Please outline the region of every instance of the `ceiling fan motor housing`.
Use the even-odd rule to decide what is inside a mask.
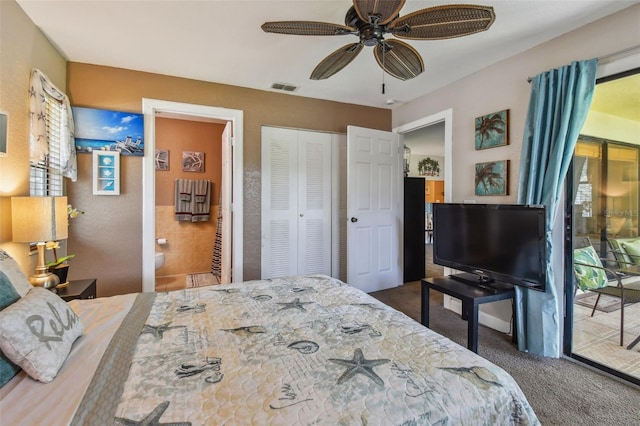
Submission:
[[[377,24],[377,19],[370,19],[370,23],[361,19],[353,6],[350,7],[345,16],[345,25],[357,29],[361,43],[367,46],[371,47],[381,43],[384,39],[383,36],[387,31],[387,25],[381,25]]]

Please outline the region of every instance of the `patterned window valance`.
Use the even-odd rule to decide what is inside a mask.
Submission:
[[[74,124],[69,98],[55,86],[44,73],[37,69],[33,69],[31,73],[29,96],[30,108],[30,160],[33,165],[43,162],[49,154],[50,145],[46,128],[46,95],[58,100],[63,103],[60,133],[60,165],[62,174],[75,182],[77,178],[77,163],[75,147]]]

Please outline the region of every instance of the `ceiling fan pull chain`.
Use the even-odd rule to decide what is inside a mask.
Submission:
[[[382,59],[382,64],[383,62],[382,71],[382,93],[384,96],[385,92],[385,70],[384,72],[385,62],[386,50],[384,44],[381,46],[383,47],[382,52],[383,50]]]

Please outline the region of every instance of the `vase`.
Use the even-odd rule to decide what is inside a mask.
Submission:
[[[54,266],[49,268],[49,271],[57,276],[58,276],[60,283],[55,288],[61,288],[65,287],[69,285],[67,278],[69,268],[69,264],[59,264],[61,265]]]

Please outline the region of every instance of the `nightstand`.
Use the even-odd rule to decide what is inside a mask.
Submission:
[[[71,280],[67,287],[57,289],[57,293],[63,300],[68,301],[76,299],[92,299],[96,297],[96,280],[94,277],[93,279]]]

